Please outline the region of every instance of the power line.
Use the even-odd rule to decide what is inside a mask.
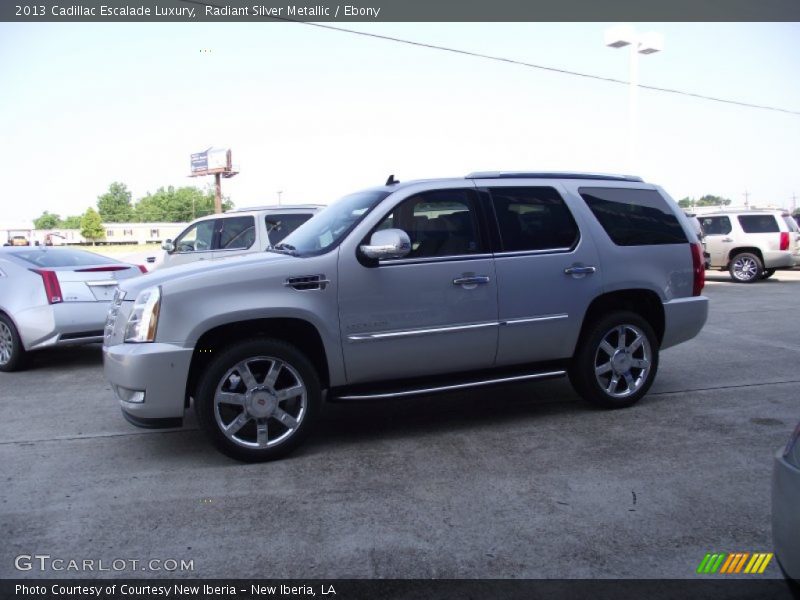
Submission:
[[[628,81],[553,67],[528,62],[520,60],[484,54],[476,52],[409,40],[390,36],[365,32],[329,25],[296,21],[289,19],[283,19],[305,25],[389,41],[409,45],[442,51],[530,68],[617,84],[630,85]],[[745,107],[767,110],[800,116],[800,111],[765,105],[709,96],[696,93],[650,85],[638,84],[640,88],[655,91]]]
[[[314,27],[408,45],[493,61],[571,76],[578,77],[616,84],[627,85],[631,82],[619,79],[553,67],[510,58],[485,54],[477,52],[410,40],[391,36],[355,30],[331,25],[301,21],[284,17],[268,17],[274,20],[289,22]],[[649,90],[744,107],[771,111],[800,116],[800,111],[765,105],[711,96],[675,89],[649,85],[639,84],[638,87]],[[223,7],[197,0],[182,0],[188,3],[219,8]]]

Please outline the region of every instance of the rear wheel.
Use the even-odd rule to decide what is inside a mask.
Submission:
[[[754,254],[744,252],[738,254],[733,257],[729,266],[729,271],[731,276],[734,281],[745,283],[752,283],[761,279],[763,271],[763,266],[759,257]]]
[[[308,359],[296,348],[280,340],[269,339],[240,342],[224,351],[210,363],[198,387],[195,405],[198,420],[203,430],[218,449],[227,455],[242,461],[254,462],[270,460],[284,456],[295,448],[306,436],[318,410],[321,398],[320,383],[315,369]]]
[[[5,314],[0,314],[0,371],[10,372],[24,368],[26,360],[26,352],[23,347],[19,334],[13,322]]]
[[[659,357],[658,340],[652,328],[646,320],[636,313],[625,311],[617,311],[600,318],[584,336],[569,370],[569,378],[576,391],[586,400],[594,405],[606,408],[621,408],[631,406],[647,393],[656,375]]]

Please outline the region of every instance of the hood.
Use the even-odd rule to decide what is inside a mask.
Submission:
[[[248,254],[221,259],[198,261],[186,264],[160,269],[125,281],[120,284],[120,289],[126,291],[126,300],[134,300],[141,291],[147,288],[178,280],[203,276],[213,277],[217,274],[233,270],[251,268],[255,265],[263,265],[267,263],[277,263],[289,260],[302,260],[293,256],[271,252]]]

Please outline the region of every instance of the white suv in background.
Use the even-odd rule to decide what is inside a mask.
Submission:
[[[262,252],[275,245],[322,209],[323,205],[294,205],[271,206],[237,209],[201,218],[194,221],[174,240],[166,240],[162,246],[165,252],[163,260],[157,268],[163,268],[203,260],[214,260],[254,252]]]
[[[710,269],[728,270],[733,281],[748,283],[771,277],[777,269],[789,269],[800,262],[800,235],[797,224],[789,214],[778,211],[740,210],[742,211],[722,211],[698,215],[705,236],[704,240],[706,251],[709,255]]]

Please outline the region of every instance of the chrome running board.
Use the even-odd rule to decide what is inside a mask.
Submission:
[[[566,370],[554,370],[550,371],[477,380],[463,383],[436,385],[393,391],[370,393],[346,393],[342,395],[333,395],[331,400],[335,401],[366,400],[387,399],[430,394],[485,386],[498,384],[518,382],[530,380],[561,377],[566,374]]]

